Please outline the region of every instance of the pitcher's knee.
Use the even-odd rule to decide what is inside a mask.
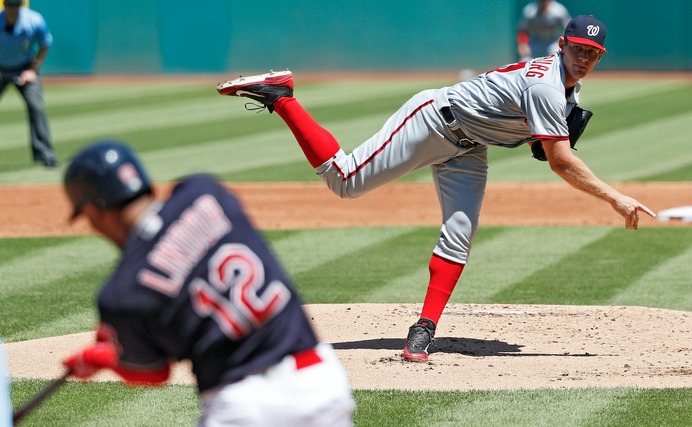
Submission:
[[[318,175],[321,180],[326,184],[330,191],[340,198],[345,199],[354,199],[364,195],[367,191],[364,184],[360,185],[357,182],[346,179],[332,168]]]
[[[459,211],[451,215],[444,223],[441,228],[440,237],[435,248],[434,253],[445,258],[456,261],[460,263],[466,263],[470,252],[471,246],[477,227],[477,219],[470,218],[466,213]]]
[[[337,186],[332,186],[327,183],[328,188],[337,196],[342,199],[354,199],[358,198],[366,193],[350,186],[345,185]]]

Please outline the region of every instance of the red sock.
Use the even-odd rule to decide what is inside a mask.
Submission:
[[[421,318],[426,318],[431,320],[437,324],[446,305],[456,285],[465,265],[452,262],[433,254],[429,264],[430,279],[425,298],[421,315]]]
[[[281,97],[274,104],[275,110],[290,128],[297,140],[307,159],[314,168],[318,167],[335,155],[340,148],[339,144],[332,134],[317,123],[298,102],[294,97]]]

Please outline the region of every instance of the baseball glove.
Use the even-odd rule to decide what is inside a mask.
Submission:
[[[568,126],[570,145],[572,149],[576,150],[575,146],[578,140],[584,131],[593,114],[590,110],[575,105],[566,120]],[[542,142],[538,140],[531,145],[532,157],[540,161],[547,161],[547,157],[542,146]]]

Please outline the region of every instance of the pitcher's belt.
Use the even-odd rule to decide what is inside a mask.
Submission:
[[[462,142],[463,141],[469,144],[476,145],[473,141],[469,139],[463,131],[458,125],[455,120],[450,107],[446,106],[440,109],[440,112],[444,119],[450,130],[457,138],[458,142]]]

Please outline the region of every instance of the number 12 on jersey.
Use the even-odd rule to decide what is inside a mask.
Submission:
[[[242,338],[254,328],[260,326],[272,318],[284,308],[291,296],[289,290],[283,282],[275,280],[268,284],[261,294],[258,293],[265,281],[265,274],[263,262],[250,248],[242,244],[223,244],[212,256],[209,261],[209,274],[208,281],[198,278],[192,281],[189,289],[194,310],[202,317],[212,317],[227,336],[232,339]]]

